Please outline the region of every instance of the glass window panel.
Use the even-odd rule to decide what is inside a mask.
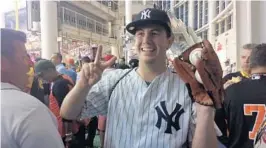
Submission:
[[[225,21],[224,19],[221,23],[221,33],[224,33],[225,31]]]

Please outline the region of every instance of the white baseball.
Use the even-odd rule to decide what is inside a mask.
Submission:
[[[195,49],[191,52],[189,56],[189,60],[191,63],[191,64],[195,66],[198,60],[201,59],[201,53],[203,49],[201,48],[197,48]]]
[[[202,84],[203,84],[203,83],[198,71],[195,72],[195,77],[198,82]]]

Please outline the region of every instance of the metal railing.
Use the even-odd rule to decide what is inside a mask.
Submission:
[[[60,7],[59,13],[58,15],[61,24],[66,24],[77,28],[80,29],[86,30],[91,32],[95,33],[105,36],[109,35],[108,34],[108,24],[104,24],[88,17],[84,15],[67,8],[63,7]]]
[[[108,0],[99,0],[96,2],[100,2],[99,3],[106,6],[113,11],[117,11],[118,9],[118,1]]]

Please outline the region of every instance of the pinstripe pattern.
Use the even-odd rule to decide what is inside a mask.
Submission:
[[[105,142],[105,148],[123,148],[127,147],[136,148],[182,148],[187,139],[188,135],[191,115],[191,107],[192,103],[187,91],[186,87],[179,77],[169,71],[167,71],[154,79],[149,86],[141,78],[134,69],[118,83],[111,96],[110,101],[108,97],[110,92],[109,91],[112,87],[127,70],[114,70],[103,76],[102,80],[93,86],[87,97],[85,106],[81,114],[82,117],[89,117],[101,114],[107,114],[107,118]],[[180,130],[176,131],[172,126],[172,134],[165,133],[167,122],[162,120],[160,129],[155,126],[158,119],[157,113],[155,109],[162,101],[165,101],[167,112],[171,113],[176,106],[176,103],[180,104],[185,111],[179,118]]]

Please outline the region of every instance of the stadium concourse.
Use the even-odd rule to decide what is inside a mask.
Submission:
[[[171,0],[135,1],[128,0],[122,1],[105,0],[97,1],[17,1],[13,3],[5,2],[0,21],[1,33],[1,147],[6,148],[121,148],[129,147],[134,148],[181,148],[185,147],[198,148],[265,148],[266,142],[266,33],[265,27],[266,1],[230,1],[226,0],[208,1]]]

